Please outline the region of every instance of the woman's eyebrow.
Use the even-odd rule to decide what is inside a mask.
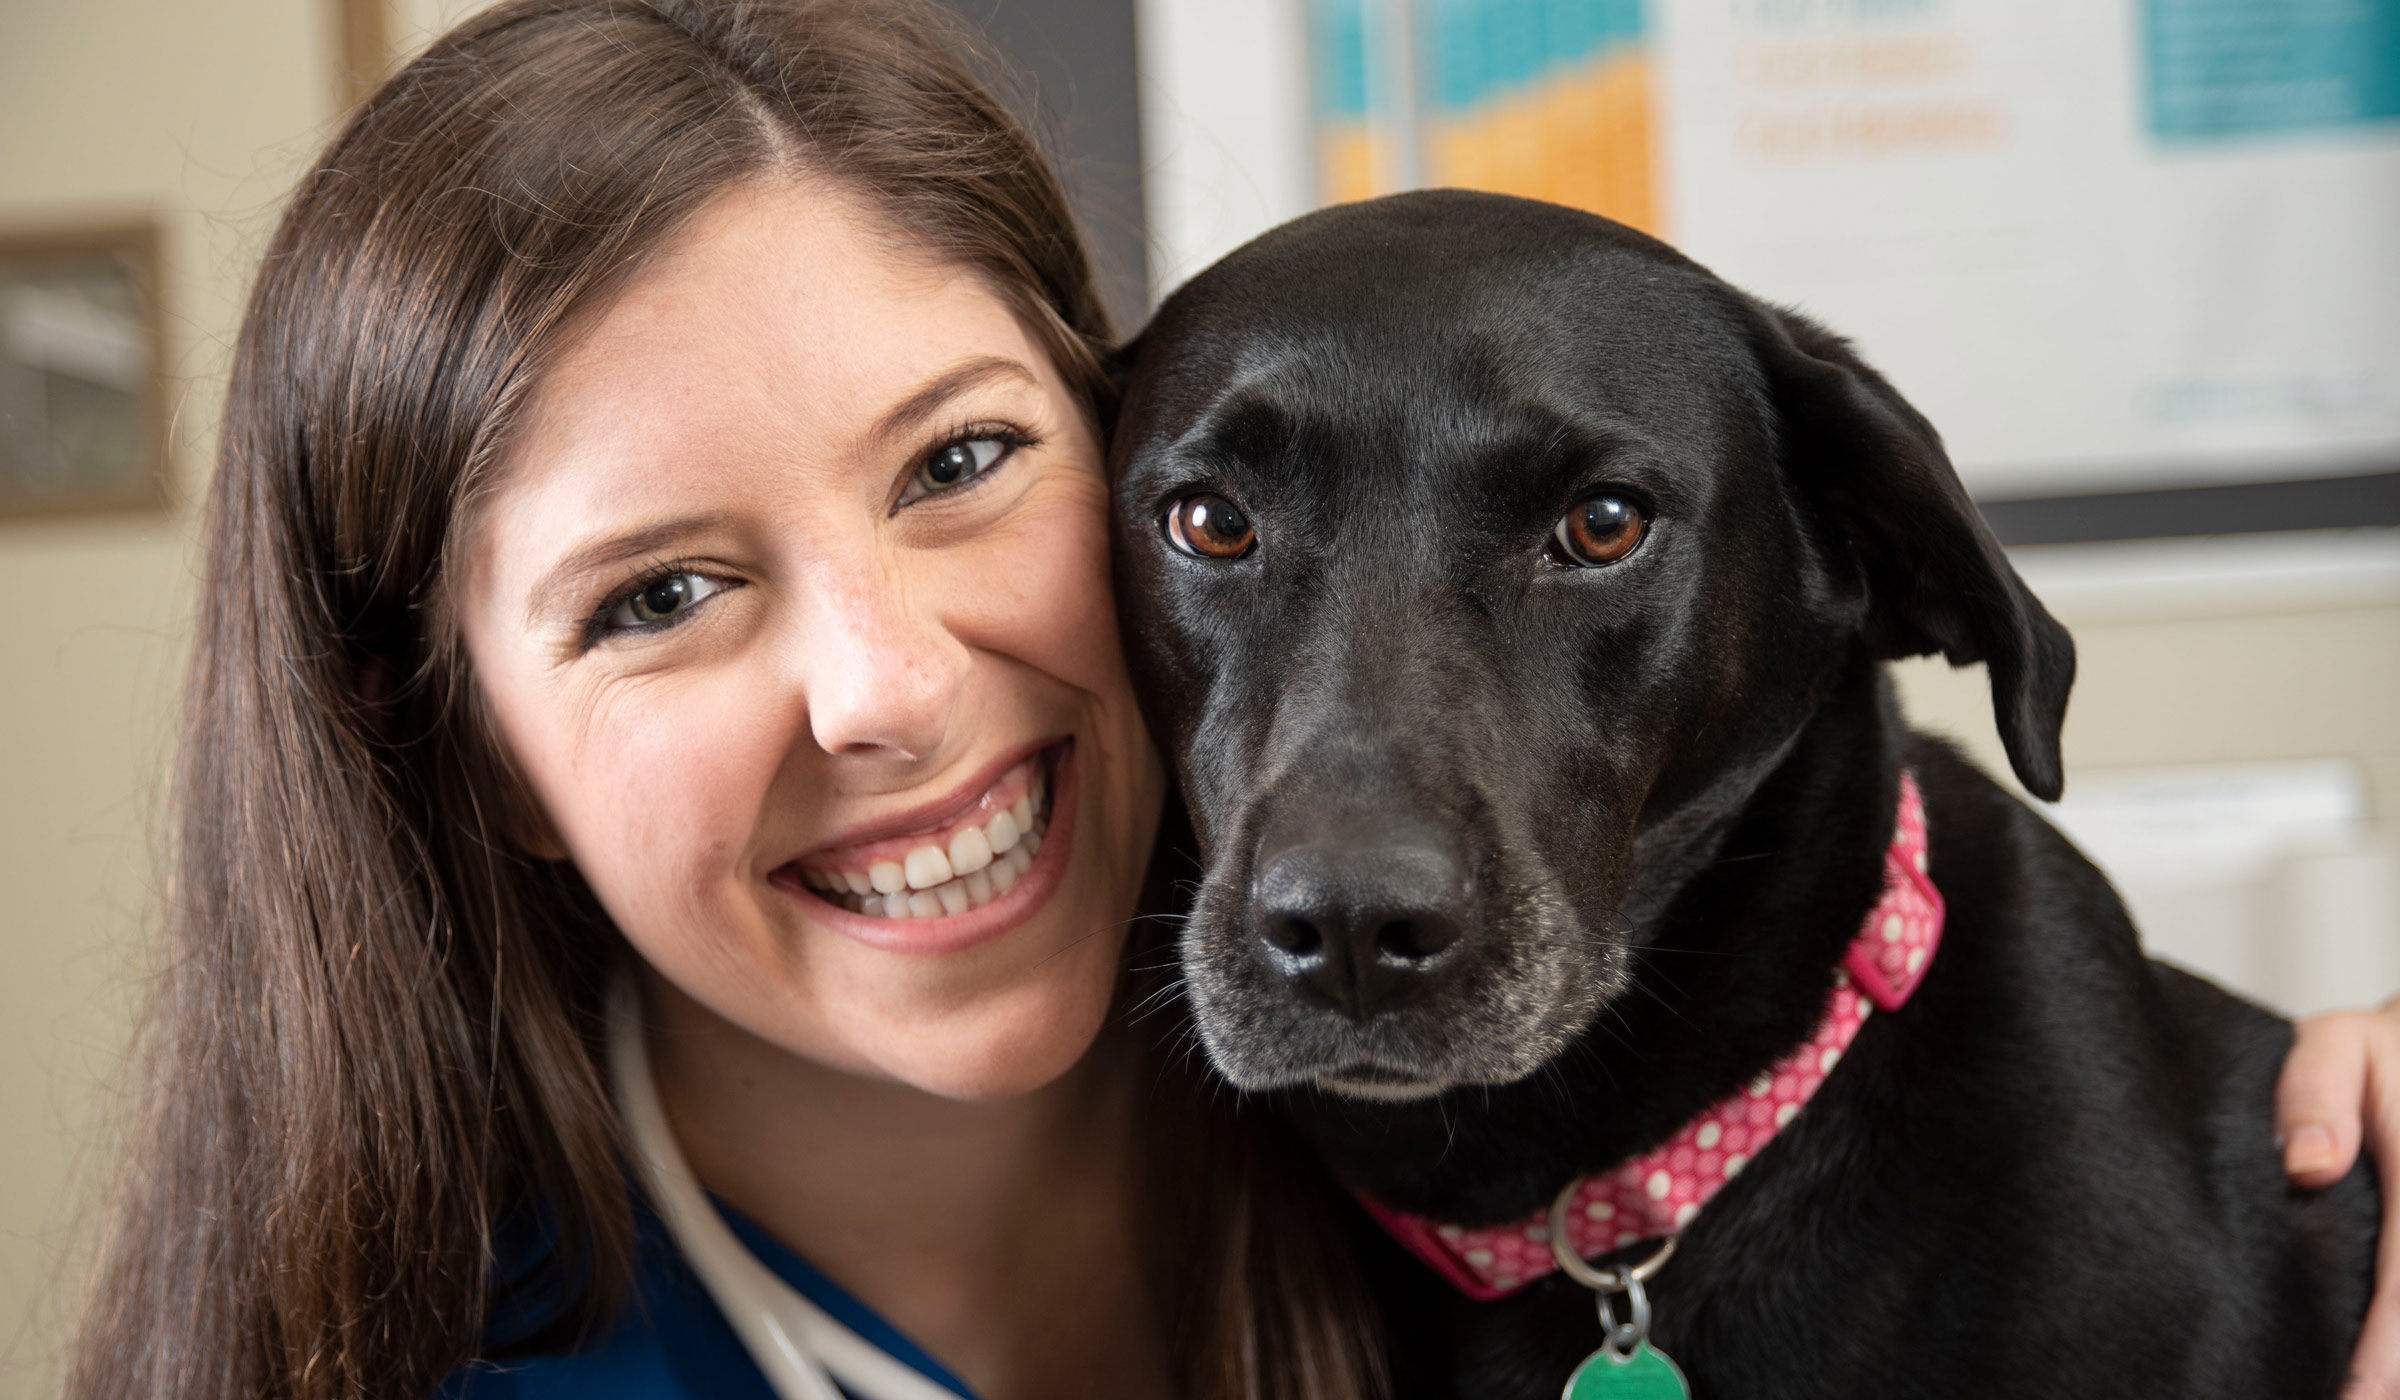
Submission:
[[[965,361],[934,378],[889,409],[870,432],[873,439],[884,442],[908,432],[933,415],[947,400],[997,378],[1014,378],[1038,387],[1040,379],[1020,361],[1002,356],[983,356]]]
[[[555,607],[556,597],[578,578],[634,558],[663,552],[677,539],[724,523],[719,515],[707,514],[665,521],[589,543],[565,555],[528,594],[527,618],[537,619]],[[971,389],[998,379],[1015,379],[1038,388],[1039,378],[1019,360],[991,354],[966,360],[930,380],[886,411],[870,431],[870,438],[883,442],[903,435],[937,412],[947,401]]]
[[[725,524],[725,517],[714,512],[666,520],[588,543],[565,555],[530,591],[526,612],[527,620],[537,620],[557,606],[557,599],[579,578],[630,560],[663,553],[678,540]]]

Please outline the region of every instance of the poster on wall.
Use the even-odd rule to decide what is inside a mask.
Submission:
[[[1399,7],[1366,0],[1318,0],[1312,12],[1321,194],[1329,204],[1420,184],[1497,190],[1599,211],[1648,230],[1657,226],[1652,86],[1643,0],[1577,0],[1573,3],[1495,4],[1485,0],[1419,0]]]
[[[1658,233],[1739,285],[1816,315],[1850,336],[1942,427],[1971,486],[1991,498],[2387,471],[2400,466],[2400,0],[1313,0],[1311,14],[1320,192],[1330,200],[1419,184],[1497,188],[1586,207]]]

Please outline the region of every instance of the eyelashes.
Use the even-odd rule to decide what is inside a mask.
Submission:
[[[686,561],[657,563],[607,597],[587,619],[582,632],[582,649],[587,651],[610,638],[663,632],[681,624],[715,596],[742,585],[739,581],[705,571]]]
[[[1019,451],[1039,445],[1040,439],[1021,429],[998,423],[980,423],[955,429],[930,449],[920,454],[893,507],[894,512],[932,496],[965,490],[1002,469]]]
[[[694,559],[658,561],[607,595],[585,618],[579,631],[577,652],[587,652],[611,640],[658,634],[682,625],[719,595],[744,586],[744,581]],[[958,427],[912,457],[908,476],[891,509],[894,514],[929,498],[966,492],[1005,468],[1021,451],[1041,445],[1042,438],[1004,423],[984,422]]]

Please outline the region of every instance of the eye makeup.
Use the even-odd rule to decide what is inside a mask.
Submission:
[[[656,561],[610,594],[587,616],[580,631],[579,652],[586,652],[612,639],[657,634],[681,625],[718,595],[742,586],[742,581],[703,569],[693,560]],[[632,621],[618,622],[619,613],[633,613]],[[646,619],[638,615],[644,610],[658,614]],[[653,592],[661,595],[654,603],[648,600]]]

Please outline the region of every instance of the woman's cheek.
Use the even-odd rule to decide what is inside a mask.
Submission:
[[[756,685],[743,684],[739,666],[637,679],[596,697],[575,732],[575,752],[552,810],[574,860],[630,937],[640,938],[643,926],[679,924],[745,884],[743,867],[767,789],[781,765],[782,706]]]
[[[993,620],[1016,635],[1009,651],[1074,687],[1113,700],[1125,686],[1111,590],[1105,494],[1098,485],[1076,478],[1060,481],[1035,508],[1021,512],[1007,547],[1013,584],[1007,611]]]

